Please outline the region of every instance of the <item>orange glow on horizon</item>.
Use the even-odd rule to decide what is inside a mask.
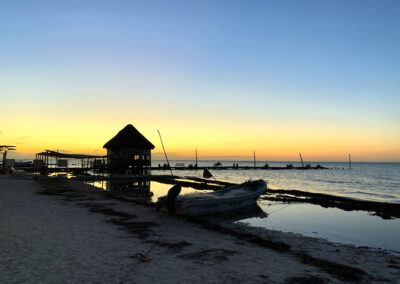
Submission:
[[[381,135],[370,131],[352,131],[348,129],[336,129],[332,127],[322,128],[312,125],[299,127],[274,123],[267,126],[261,125],[247,125],[236,123],[229,125],[215,123],[203,125],[192,121],[170,124],[164,123],[160,129],[168,155],[172,159],[194,159],[194,150],[198,149],[199,159],[238,160],[252,160],[252,154],[255,149],[258,161],[298,161],[298,152],[302,153],[305,160],[312,161],[346,161],[348,153],[352,154],[354,161],[400,161],[400,146],[395,143],[399,138]],[[2,142],[17,146],[17,153],[10,153],[9,157],[33,158],[35,153],[48,149],[64,152],[104,155],[106,151],[102,146],[126,125],[112,121],[108,122],[95,123],[91,120],[78,124],[55,122],[49,122],[39,128],[27,127],[26,122],[17,122],[19,131],[6,132],[1,136]],[[164,159],[160,142],[156,129],[148,123],[142,122],[133,125],[156,146],[153,152],[153,159]]]

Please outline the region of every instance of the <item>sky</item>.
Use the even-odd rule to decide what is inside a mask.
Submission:
[[[200,159],[250,160],[255,150],[258,160],[297,160],[299,151],[307,161],[344,161],[351,152],[354,161],[400,161],[400,16],[400,0],[274,1],[164,1],[111,1],[95,0],[24,1],[0,0],[0,145],[17,145],[17,150],[8,154],[12,158],[33,158],[35,153],[48,149],[73,153],[104,154],[103,145],[127,124],[131,123],[154,144],[153,158],[162,158],[162,150],[157,131],[161,131],[166,149],[172,159],[192,159],[197,147]]]

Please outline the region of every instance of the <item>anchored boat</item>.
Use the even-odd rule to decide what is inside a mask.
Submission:
[[[181,189],[179,185],[176,185],[170,189],[167,196],[158,198],[157,208],[182,215],[195,216],[214,214],[238,209],[250,206],[255,205],[260,195],[266,192],[267,188],[267,183],[263,180],[258,180],[256,181],[250,181],[213,192],[207,193],[197,193],[187,194],[179,196],[179,194]]]

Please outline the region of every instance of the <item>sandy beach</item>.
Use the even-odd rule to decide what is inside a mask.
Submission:
[[[251,228],[238,224],[226,222],[215,223],[194,221],[157,212],[154,208],[140,205],[102,193],[89,193],[76,190],[84,187],[65,180],[38,184],[32,177],[1,176],[0,184],[0,283],[75,283],[79,282],[124,283],[330,283],[397,283],[400,278],[400,257],[374,249],[331,243],[325,240],[258,228]]]

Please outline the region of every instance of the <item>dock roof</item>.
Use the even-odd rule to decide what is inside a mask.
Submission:
[[[50,157],[59,158],[64,158],[69,159],[67,158],[74,159],[80,159],[99,158],[103,158],[108,156],[89,155],[85,154],[72,154],[62,153],[55,151],[49,150],[45,150],[45,152],[37,153],[37,155],[42,155]]]

